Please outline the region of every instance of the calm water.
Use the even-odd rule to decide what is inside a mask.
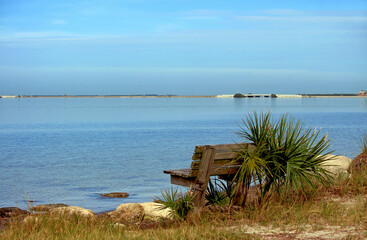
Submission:
[[[235,99],[199,98],[66,98],[50,99],[0,99],[0,207],[13,206],[26,207],[27,199],[35,201],[34,205],[49,203],[62,203],[84,207],[98,212],[113,209],[122,203],[151,201],[153,197],[160,195],[160,191],[170,187],[169,177],[161,172],[165,169],[185,168],[189,166],[195,145],[229,143],[240,141],[234,133],[245,114],[254,110],[261,111],[272,111],[276,118],[286,112],[297,118],[302,119],[307,126],[319,128],[332,139],[332,148],[338,153],[352,158],[359,150],[361,137],[367,133],[367,98],[316,98],[294,99]],[[130,193],[130,197],[126,199],[108,199],[99,196],[99,193],[122,191]]]

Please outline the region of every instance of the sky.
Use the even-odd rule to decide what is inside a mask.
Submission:
[[[207,95],[243,93],[355,93],[367,88],[367,0],[255,0],[233,0],[229,1],[205,0],[65,0],[61,1],[43,0],[0,0],[0,95],[66,94],[70,95],[85,94],[113,95],[118,94],[152,94]]]

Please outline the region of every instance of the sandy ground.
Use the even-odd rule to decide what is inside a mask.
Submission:
[[[255,238],[258,237],[265,240],[273,240],[277,239],[281,240],[292,239],[316,239],[320,240],[327,239],[341,239],[345,240],[354,239],[367,239],[367,228],[362,224],[355,226],[341,226],[337,225],[333,226],[331,225],[321,226],[316,224],[312,225],[295,226],[287,225],[281,228],[277,227],[269,226],[260,226],[262,225],[249,226],[245,225],[228,227],[227,230],[232,231],[238,231],[249,234],[253,234]],[[334,201],[339,202],[346,206],[346,208],[349,208],[356,204],[356,199],[351,199],[347,197],[341,198],[342,197],[331,198]],[[367,199],[367,194],[363,197]]]

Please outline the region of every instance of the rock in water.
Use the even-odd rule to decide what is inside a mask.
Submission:
[[[48,210],[51,215],[64,214],[68,216],[76,216],[88,218],[92,218],[96,216],[96,214],[92,211],[88,209],[83,208],[74,206],[69,206],[65,207],[59,207]]]
[[[3,208],[0,208],[0,230],[7,226],[10,220],[13,219],[22,219],[29,215],[29,212],[25,210],[20,209],[16,207],[7,207]]]
[[[100,196],[112,198],[125,198],[129,197],[129,194],[124,192],[111,192],[113,193],[100,194]]]
[[[4,208],[0,208],[0,218],[10,218],[14,217],[23,216],[29,214],[29,212],[25,210],[20,209],[16,207],[6,207]]]
[[[112,219],[112,220],[117,222],[120,223],[136,223],[141,222],[144,216],[144,209],[140,204],[136,203],[126,203],[119,206],[118,206],[116,210],[108,213],[108,214]]]

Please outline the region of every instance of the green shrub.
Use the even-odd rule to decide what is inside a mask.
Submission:
[[[212,180],[210,179],[206,193],[206,205],[219,205],[217,206],[225,205],[230,203],[233,195],[233,191],[234,187],[233,186],[230,182],[224,181],[217,179]]]
[[[178,188],[174,189],[173,186],[170,190],[166,190],[160,194],[163,196],[160,198],[156,197],[156,201],[162,205],[161,210],[169,208],[172,210],[172,217],[179,220],[185,220],[186,217],[188,213],[192,208],[193,210],[193,203],[194,195],[189,192],[186,193],[178,192]]]
[[[259,114],[255,113],[247,115],[246,120],[242,120],[244,126],[237,134],[246,142],[251,141],[257,148],[253,151],[242,150],[239,154],[239,158],[243,159],[243,163],[233,180],[237,182],[236,194],[237,204],[244,205],[250,185],[255,185],[257,189],[258,203],[260,204],[268,199],[274,190],[278,192],[282,189],[287,189],[290,191],[301,191],[305,193],[305,186],[314,188],[316,183],[326,184],[332,182],[332,177],[330,173],[322,167],[322,163],[326,161],[324,156],[332,152],[324,152],[329,148],[330,142],[326,135],[319,139],[320,130],[309,128],[306,129],[300,121],[296,121],[288,115],[284,114],[279,121],[273,121],[269,112]]]

